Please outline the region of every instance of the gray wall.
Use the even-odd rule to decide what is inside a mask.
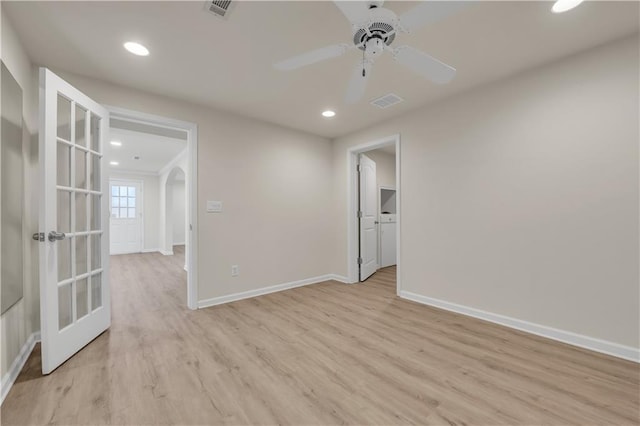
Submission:
[[[334,141],[334,217],[337,223],[334,253],[334,273],[347,274],[346,148],[401,133],[402,237],[403,289],[417,294],[637,348],[640,344],[639,243],[638,229],[639,185],[638,148],[639,140],[638,34],[630,37],[509,78]]]
[[[333,220],[326,212],[331,200],[332,184],[332,159],[331,140],[248,118],[160,96],[154,95],[65,72],[57,74],[98,102],[106,104],[196,123],[198,127],[198,162],[199,296],[202,300],[325,275],[331,272],[328,254],[333,244]],[[215,214],[206,213],[206,200],[223,200],[224,212]],[[240,266],[240,277],[231,277],[231,267],[234,263]]]

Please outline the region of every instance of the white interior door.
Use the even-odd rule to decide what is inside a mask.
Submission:
[[[110,254],[140,253],[142,249],[142,188],[139,182],[111,180],[109,184],[110,204]]]
[[[377,243],[378,239],[377,230],[377,194],[376,163],[365,155],[360,153],[359,160],[359,244],[360,249],[359,260],[359,277],[360,281],[364,281],[374,273],[377,269],[378,262],[377,255]]]
[[[105,230],[108,201],[105,193],[107,185],[103,152],[109,118],[107,110],[92,100],[47,69],[40,68],[40,130],[39,143],[41,182],[40,205],[40,233],[33,236],[40,240],[40,292],[42,347],[42,369],[44,374],[48,374],[110,326],[110,298],[108,268],[108,234]]]

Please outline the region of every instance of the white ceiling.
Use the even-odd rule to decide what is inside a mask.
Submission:
[[[328,137],[343,135],[467,89],[636,32],[639,28],[639,2],[588,1],[572,11],[562,14],[551,14],[551,3],[543,1],[479,2],[445,20],[408,35],[400,33],[393,45],[410,44],[456,67],[459,73],[453,82],[445,86],[436,86],[402,68],[386,55],[376,62],[364,100],[354,105],[345,105],[343,101],[349,75],[359,56],[355,49],[342,57],[291,72],[275,71],[273,63],[305,51],[331,44],[347,42],[351,39],[349,23],[331,1],[238,1],[226,20],[204,11],[204,1],[142,2],[8,2],[3,0],[2,5],[7,12],[32,59],[39,64],[234,112]],[[393,91],[406,100],[384,111],[372,106],[367,101]],[[144,58],[132,56],[121,47],[125,40],[138,40],[150,49],[151,55]],[[400,14],[416,3],[388,1],[385,6]],[[333,108],[338,114],[332,119],[321,118],[320,111]]]
[[[107,150],[107,157],[109,161],[116,161],[120,164],[116,166],[109,166],[111,172],[124,172],[129,171],[149,173],[157,173],[162,169],[187,148],[187,142],[183,140],[110,127],[110,141],[116,140],[122,143],[122,146],[112,146],[109,142]],[[135,155],[141,158],[138,160],[134,159]]]

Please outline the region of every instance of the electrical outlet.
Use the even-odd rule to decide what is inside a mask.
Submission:
[[[239,266],[237,265],[232,265],[231,268],[231,276],[233,276],[234,277],[239,275]]]

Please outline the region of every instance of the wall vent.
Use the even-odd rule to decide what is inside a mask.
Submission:
[[[208,11],[218,16],[223,17],[227,17],[231,7],[234,2],[231,0],[207,0],[205,6]]]
[[[378,98],[371,101],[371,104],[379,108],[384,109],[394,105],[403,101],[403,99],[395,94],[391,93]]]

